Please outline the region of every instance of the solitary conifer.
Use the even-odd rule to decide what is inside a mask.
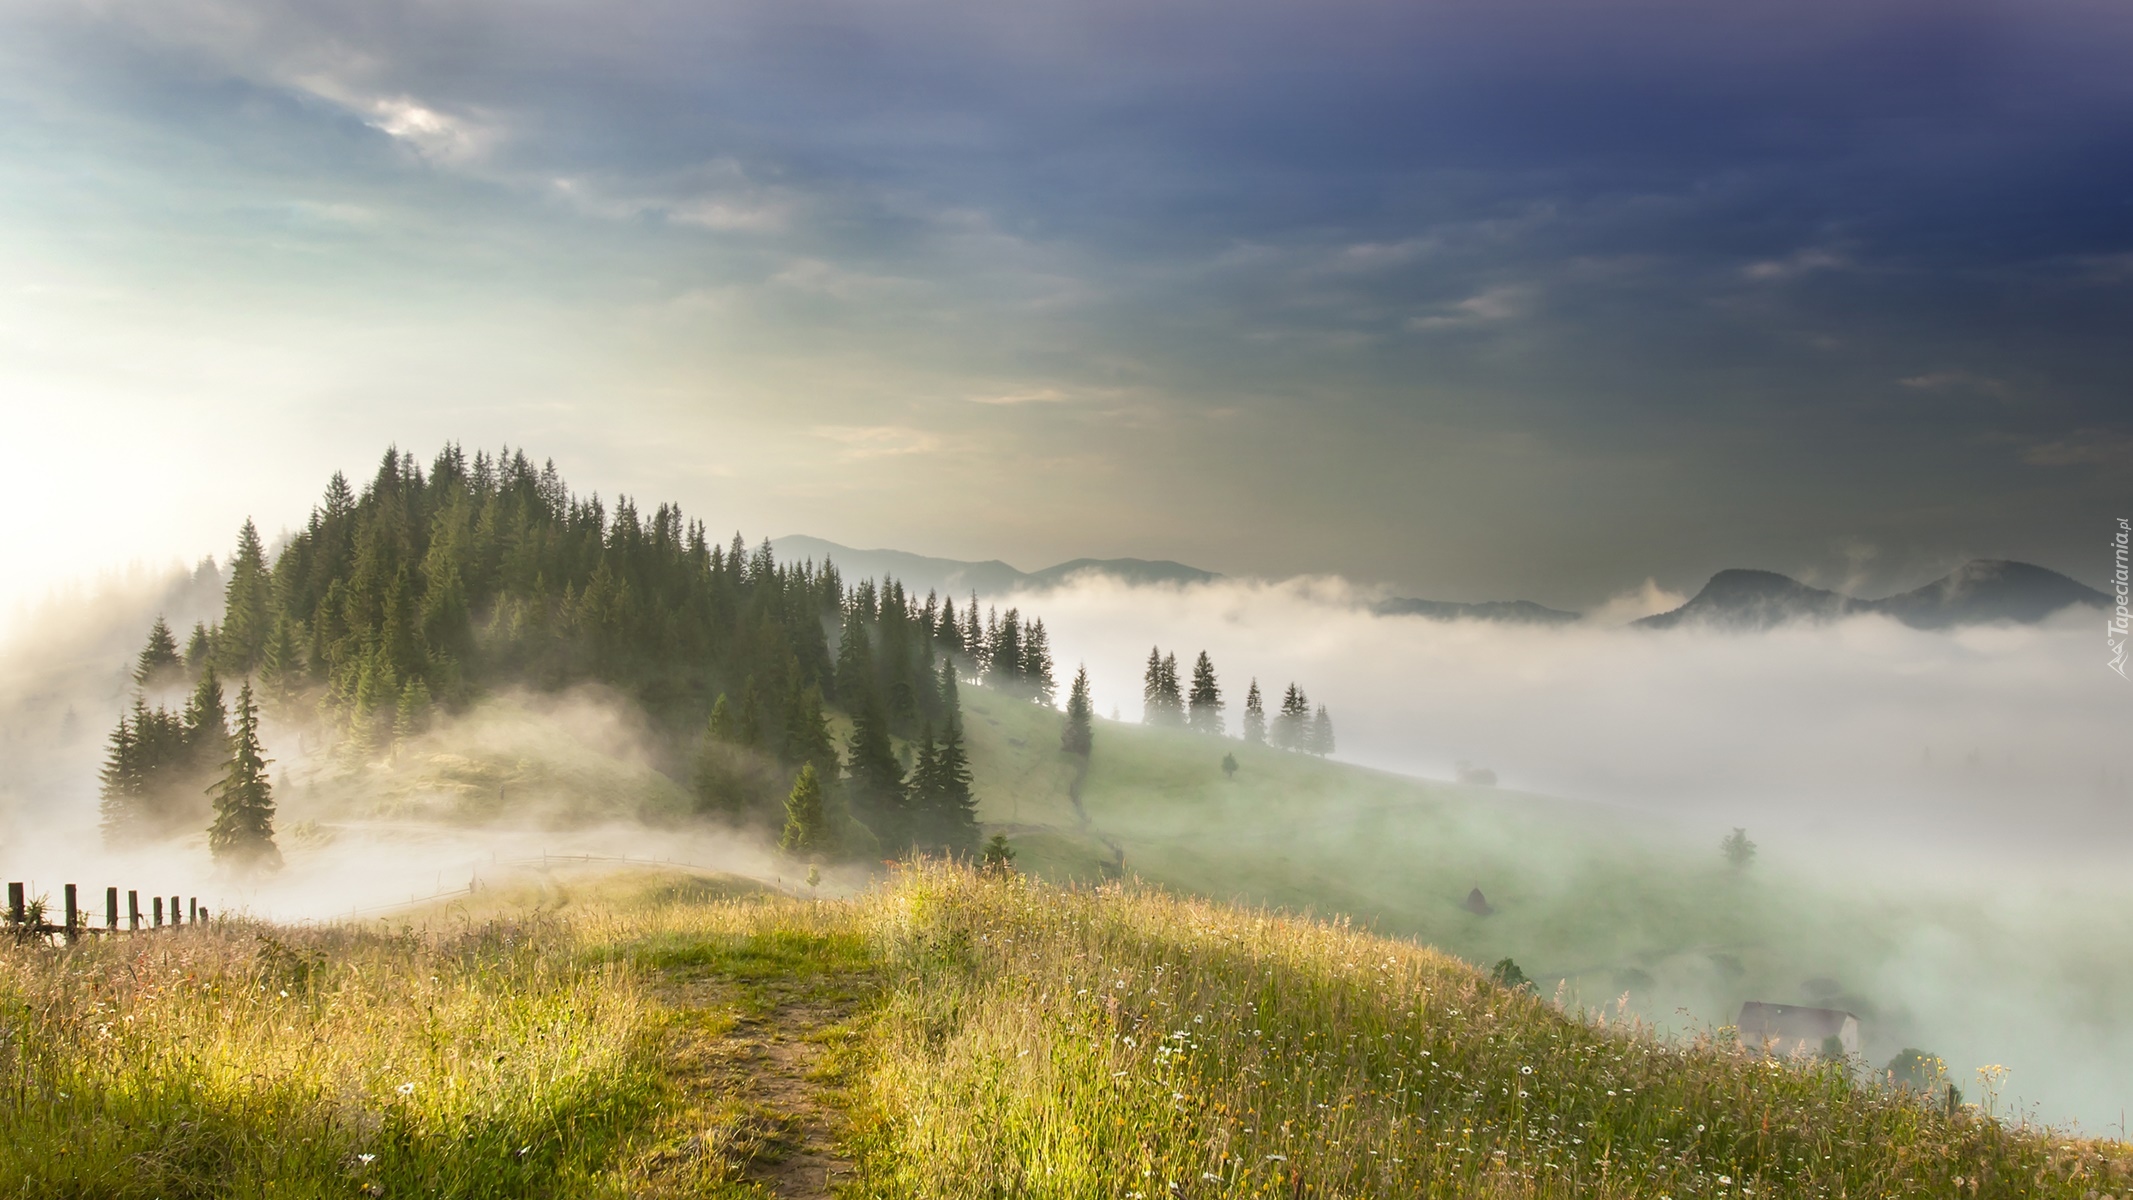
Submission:
[[[802,767],[785,805],[786,821],[779,844],[786,852],[798,855],[818,853],[828,848],[823,789],[813,763]]]
[[[1260,690],[1255,677],[1251,682],[1246,698],[1243,722],[1243,736],[1246,741],[1255,744],[1265,744],[1267,737],[1267,722]]]
[[[245,871],[278,869],[282,860],[274,839],[273,818],[275,806],[265,768],[268,762],[263,756],[257,733],[258,711],[248,682],[241,689],[237,709],[237,728],[231,740],[231,753],[222,778],[210,790],[214,798],[214,818],[209,830],[209,847],[217,863]]]
[[[1219,735],[1225,731],[1223,716],[1224,705],[1209,654],[1203,650],[1199,654],[1194,667],[1190,692],[1188,724],[1195,731]]]
[[[1084,756],[1091,754],[1093,739],[1092,712],[1087,672],[1085,665],[1079,668],[1071,688],[1066,710],[1066,719],[1061,738],[1061,750],[1067,753]]]
[[[1288,687],[1273,725],[1272,742],[1276,747],[1286,750],[1308,750],[1311,712],[1306,694],[1293,681]]]

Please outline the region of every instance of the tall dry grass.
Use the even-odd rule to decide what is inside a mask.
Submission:
[[[1952,1117],[1910,1096],[1858,1083],[1842,1064],[1766,1062],[1709,1039],[1679,1046],[1497,986],[1460,961],[1333,923],[1293,919],[1117,886],[1082,892],[934,867],[864,901],[863,914],[893,975],[864,1092],[862,1134],[874,1195],[1118,1197],[1134,1200],[1171,1196],[2082,1197],[2126,1193],[2133,1176],[2122,1152],[1961,1112]]]

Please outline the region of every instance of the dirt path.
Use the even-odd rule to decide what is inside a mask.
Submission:
[[[665,971],[656,993],[671,1015],[662,1056],[672,1095],[665,1118],[663,1146],[648,1164],[645,1195],[769,1196],[785,1200],[829,1200],[835,1185],[851,1178],[854,1164],[837,1146],[842,1129],[838,1051],[855,1035],[851,1023],[862,1007],[872,981],[853,974],[803,975],[796,978],[737,979],[710,967]]]

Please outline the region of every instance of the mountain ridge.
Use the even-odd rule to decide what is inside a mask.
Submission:
[[[2107,605],[2105,594],[2048,568],[2011,560],[1976,559],[1921,587],[1876,599],[1864,599],[1813,586],[1775,572],[1736,568],[1719,571],[1692,599],[1670,611],[1642,618],[1633,625],[1659,630],[1697,624],[1735,630],[1765,630],[1797,620],[1826,620],[1849,615],[1881,614],[1919,630],[2004,622],[2032,624],[2075,604]]]

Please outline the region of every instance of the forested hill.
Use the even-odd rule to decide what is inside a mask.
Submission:
[[[221,680],[255,679],[267,708],[317,708],[356,753],[416,731],[490,687],[603,683],[631,696],[681,743],[693,742],[722,697],[731,697],[697,761],[694,781],[706,806],[738,817],[772,802],[807,763],[834,782],[849,773],[848,808],[887,846],[923,836],[925,788],[956,790],[955,772],[927,759],[937,731],[943,745],[957,737],[956,678],[979,679],[1043,703],[1052,699],[1052,669],[1043,622],[980,614],[947,598],[910,596],[893,580],[846,585],[831,563],[777,563],[767,543],[751,551],[737,535],[723,546],[671,504],[644,514],[630,501],[573,496],[551,463],[536,468],[523,452],[467,454],[449,445],[424,470],[412,455],[389,449],[360,491],[337,472],[303,528],[270,562],[251,522],[240,533],[219,625],[195,627],[183,652],[159,623],[135,672],[145,692],[188,675],[196,687],[186,714],[147,708],[145,697],[115,733],[105,775],[106,828],[116,836],[173,825],[158,809],[156,777],[181,756],[191,771],[220,752],[190,744],[223,736],[194,730],[191,711],[222,708]],[[919,764],[937,776],[904,778],[890,735],[924,743]],[[849,713],[854,728],[844,763],[831,746],[826,708]],[[967,786],[942,802],[968,809]]]

